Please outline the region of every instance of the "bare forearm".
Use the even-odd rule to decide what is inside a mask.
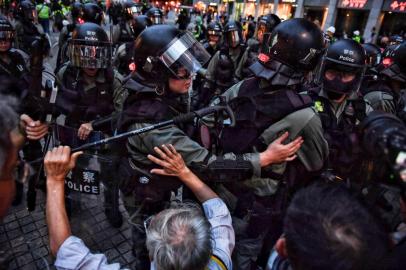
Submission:
[[[53,181],[53,179],[47,179],[47,194],[46,211],[46,215],[49,233],[49,238],[51,251],[53,255],[56,255],[60,247],[63,243],[71,234],[70,226],[69,222],[65,208],[64,191],[64,181]]]
[[[194,193],[198,200],[202,203],[208,200],[215,198],[219,197],[218,196],[215,192],[202,181],[192,172],[189,169],[188,171],[179,176],[179,177],[184,184]]]

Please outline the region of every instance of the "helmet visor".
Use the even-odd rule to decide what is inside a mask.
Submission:
[[[4,31],[0,30],[0,40],[3,41],[12,41],[14,38],[14,31]]]
[[[239,34],[237,30],[235,30],[226,33],[226,39],[228,46],[232,47],[233,48],[237,47],[240,43],[240,39]]]
[[[163,18],[161,16],[155,15],[151,18],[151,19],[153,23],[153,24],[157,25],[155,24],[163,24]]]
[[[89,68],[96,69],[107,68],[111,66],[112,52],[111,43],[104,43],[96,45],[91,45],[77,44],[70,42],[68,52],[69,59],[72,65],[76,67],[83,68]]]
[[[220,36],[221,36],[221,31],[212,30],[208,30],[207,34],[209,35]]]
[[[176,38],[171,41],[169,46],[163,54],[159,57],[163,64],[176,76],[180,67],[182,67],[191,73],[195,73],[202,68],[203,65],[209,61],[210,55],[198,41],[188,32],[177,38]]]
[[[139,15],[142,14],[141,9],[139,7],[135,6],[131,7],[126,9],[126,13],[131,17],[135,17],[134,18]]]

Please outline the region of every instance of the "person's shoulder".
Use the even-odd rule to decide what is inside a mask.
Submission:
[[[313,121],[310,121],[313,119],[318,117],[316,112],[314,108],[310,106],[295,111],[287,115],[284,119],[284,121],[286,121],[293,125],[300,125],[304,127],[308,125],[312,125]]]

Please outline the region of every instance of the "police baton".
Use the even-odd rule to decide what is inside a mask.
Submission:
[[[235,117],[233,112],[229,106],[211,106],[206,108],[180,115],[170,120],[151,125],[143,128],[130,131],[97,141],[85,144],[79,147],[72,149],[72,152],[76,152],[85,150],[93,148],[102,145],[108,144],[114,142],[147,132],[156,129],[164,127],[171,125],[175,125],[183,123],[192,122],[196,118],[198,119],[211,114],[223,112],[227,112],[226,113],[230,119],[230,125],[232,128],[235,124]],[[29,163],[34,164],[43,161],[43,158],[40,158]]]
[[[178,124],[190,122],[197,118],[201,118],[210,114],[222,112],[226,112],[229,117],[231,122],[230,126],[235,126],[235,118],[233,112],[229,106],[213,106],[205,108],[199,110],[177,116],[171,120],[169,120],[155,124],[142,128],[119,134],[115,136],[107,138],[94,142],[85,144],[79,147],[72,149],[72,152],[76,152],[107,144],[147,132],[156,129],[168,126],[173,124],[177,125]]]

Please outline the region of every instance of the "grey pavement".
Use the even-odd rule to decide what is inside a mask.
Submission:
[[[10,252],[11,261],[8,269],[55,269],[53,266],[54,260],[49,249],[48,229],[46,225],[45,206],[45,195],[41,191],[37,191],[37,198],[36,209],[32,212],[26,211],[25,199],[25,195],[21,204],[10,209],[8,214],[0,225],[0,258],[1,256],[1,250]],[[131,251],[131,232],[127,222],[128,216],[121,202],[120,209],[124,217],[124,223],[122,227],[118,229],[112,227],[107,220],[104,213],[103,200],[103,196],[87,195],[82,195],[80,201],[75,201],[74,208],[70,222],[72,229],[72,234],[82,239],[93,253],[105,253],[109,262],[118,262],[125,268],[136,269],[133,265],[135,259]]]

